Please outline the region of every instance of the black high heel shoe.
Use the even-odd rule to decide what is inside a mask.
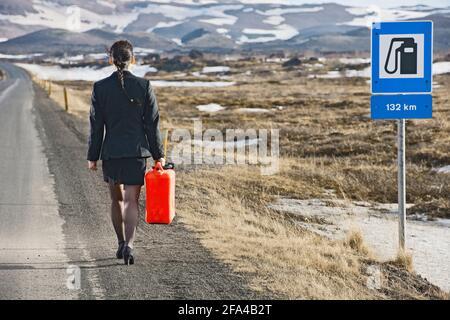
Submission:
[[[120,241],[119,244],[118,249],[116,253],[116,258],[118,259],[122,259],[123,257],[123,250],[125,245],[125,241]]]
[[[132,265],[134,264],[134,260],[133,249],[128,246],[125,246],[123,250],[123,257],[125,265]]]

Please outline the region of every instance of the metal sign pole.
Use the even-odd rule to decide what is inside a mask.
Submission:
[[[405,235],[406,213],[406,188],[405,151],[405,119],[399,119],[398,122],[398,199],[399,221],[399,245],[401,250],[405,250]]]

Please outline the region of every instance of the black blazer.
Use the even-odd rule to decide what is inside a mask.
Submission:
[[[90,132],[87,159],[91,161],[125,158],[146,158],[151,156],[156,160],[164,157],[159,126],[159,112],[156,97],[149,81],[135,76],[128,71],[124,71],[124,83],[128,97],[121,88],[117,72],[106,78],[95,83],[93,87],[90,115]],[[131,103],[129,98],[140,103]],[[106,127],[106,135],[104,133]]]

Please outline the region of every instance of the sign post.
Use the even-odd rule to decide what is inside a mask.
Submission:
[[[405,235],[406,213],[406,181],[405,140],[405,119],[399,119],[398,122],[398,200],[399,222],[399,244],[401,249],[405,249]]]
[[[382,22],[373,24],[371,36],[372,70],[371,88],[372,92],[371,103],[371,118],[375,120],[398,120],[398,202],[399,224],[399,246],[401,250],[405,250],[406,228],[406,163],[405,151],[406,119],[423,119],[432,118],[432,85],[433,25],[432,21],[412,21],[408,22]]]

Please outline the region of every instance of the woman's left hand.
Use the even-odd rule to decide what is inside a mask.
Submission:
[[[161,158],[156,161],[154,162],[160,162],[163,167],[164,167],[166,162],[165,159],[166,158]]]

